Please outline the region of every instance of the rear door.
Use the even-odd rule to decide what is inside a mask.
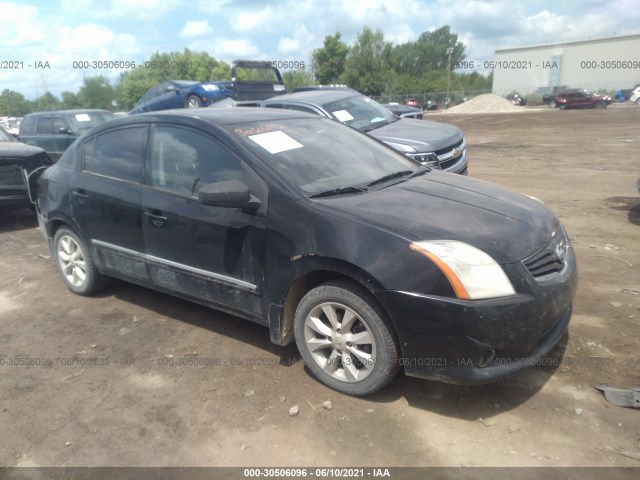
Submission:
[[[262,297],[265,283],[265,241],[267,189],[263,182],[230,150],[210,134],[193,128],[158,124],[153,129],[146,181],[150,185],[143,190],[143,226],[146,255],[152,282],[161,288],[179,292],[184,296],[218,306],[230,312],[260,321],[264,313]],[[206,206],[197,201],[197,190],[206,184],[233,179],[244,181],[263,203],[258,212],[247,212],[237,209]]]
[[[142,124],[109,130],[88,139],[80,146],[83,159],[81,171],[72,177],[70,184],[70,205],[73,219],[82,228],[85,239],[91,244],[95,260],[103,271],[109,274],[136,281],[143,281],[149,278],[143,258],[144,246],[141,206],[143,168],[148,126]]]

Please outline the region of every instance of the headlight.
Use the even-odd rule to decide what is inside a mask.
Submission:
[[[431,260],[440,268],[451,284],[457,297],[461,299],[481,299],[501,297],[515,294],[515,290],[505,273],[492,257],[477,248],[462,242],[445,240],[413,242],[410,249],[417,251]]]
[[[206,91],[218,91],[219,89],[220,88],[216,85],[210,84],[201,85],[203,86],[201,87]]]

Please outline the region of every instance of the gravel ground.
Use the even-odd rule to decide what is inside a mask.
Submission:
[[[529,110],[513,104],[504,98],[494,94],[484,94],[473,98],[466,102],[445,110],[439,113],[446,114],[467,114],[490,113],[520,113]]]

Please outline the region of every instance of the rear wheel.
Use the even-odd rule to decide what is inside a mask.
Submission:
[[[595,103],[595,108],[606,108],[607,105],[606,104],[604,101],[599,101]]]
[[[77,294],[85,296],[91,295],[98,292],[106,287],[109,283],[109,279],[100,273],[95,266],[85,243],[77,234],[67,227],[62,227],[56,232],[53,242],[53,251],[58,269],[64,281],[69,289]]]
[[[200,108],[204,105],[203,104],[201,100],[198,96],[194,95],[191,95],[187,97],[185,104],[185,108]]]
[[[366,395],[376,392],[390,382],[399,370],[398,357],[399,350],[393,329],[385,313],[370,293],[362,287],[346,281],[332,281],[315,288],[305,295],[296,309],[294,324],[295,339],[299,350],[308,368],[323,383],[336,390],[349,395]]]

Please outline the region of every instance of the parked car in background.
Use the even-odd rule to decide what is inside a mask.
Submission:
[[[403,100],[402,104],[408,106],[415,107],[419,107],[420,105],[416,98],[408,98],[404,100]]]
[[[78,138],[87,131],[96,126],[115,118],[111,111],[96,109],[74,109],[72,110],[44,111],[27,114],[20,125],[18,138],[25,144],[37,146],[47,151],[52,160],[57,161],[68,147]]]
[[[623,101],[626,100],[630,100],[634,93],[640,91],[640,82],[633,87],[634,88],[627,89],[623,89],[619,91],[622,97]]]
[[[431,100],[427,100],[422,106],[423,111],[425,110],[429,111],[438,109],[438,103],[435,101]]]
[[[264,107],[302,111],[328,117],[356,128],[386,143],[398,151],[426,165],[455,173],[467,174],[468,161],[466,154],[466,146],[463,133],[459,128],[445,123],[397,117],[376,101],[352,89],[335,91],[321,90],[295,93],[283,95],[259,103]]]
[[[38,179],[31,174],[36,174],[53,163],[45,151],[39,147],[24,145],[0,126],[0,209],[3,210],[33,206],[29,193],[28,185],[30,181],[34,182]]]
[[[538,363],[563,338],[569,324],[577,281],[576,259],[568,236],[557,218],[543,202],[489,183],[428,168],[364,134],[330,119],[286,109],[246,108],[210,108],[195,112],[183,109],[125,117],[98,127],[70,148],[61,160],[42,174],[37,197],[38,219],[64,283],[75,294],[91,295],[106,287],[112,276],[216,308],[268,327],[272,342],[282,346],[295,342],[310,372],[326,385],[349,395],[368,395],[385,387],[402,367],[408,375],[462,384],[491,382]]]
[[[559,93],[549,104],[552,108],[566,109],[569,108],[605,108],[612,102],[612,98],[609,96],[605,96],[592,93],[586,90],[578,89],[574,89]]]
[[[512,93],[514,94],[510,94],[505,98],[513,104],[518,106],[522,106],[526,105],[526,103],[525,99],[520,96],[516,93]]]
[[[328,90],[354,90],[351,88],[344,84],[328,84],[326,85],[314,85],[300,86],[293,88],[291,92],[293,93],[305,91]]]
[[[254,61],[237,61],[233,64],[231,72],[232,81],[219,81],[199,82],[187,80],[171,80],[163,82],[147,91],[129,113],[134,114],[146,112],[180,108],[197,108],[206,107],[225,98],[232,98],[237,101],[248,100],[262,100],[277,95],[287,93],[282,77],[278,69],[268,62]]]
[[[134,114],[152,111],[181,108],[199,108],[208,106],[218,100],[232,96],[232,87],[231,82],[200,82],[184,80],[171,80],[160,83],[148,90],[129,113]]]
[[[384,104],[382,105],[395,115],[402,118],[406,118],[423,119],[423,113],[422,109],[406,105],[400,105],[399,103],[395,103],[390,103]]]

